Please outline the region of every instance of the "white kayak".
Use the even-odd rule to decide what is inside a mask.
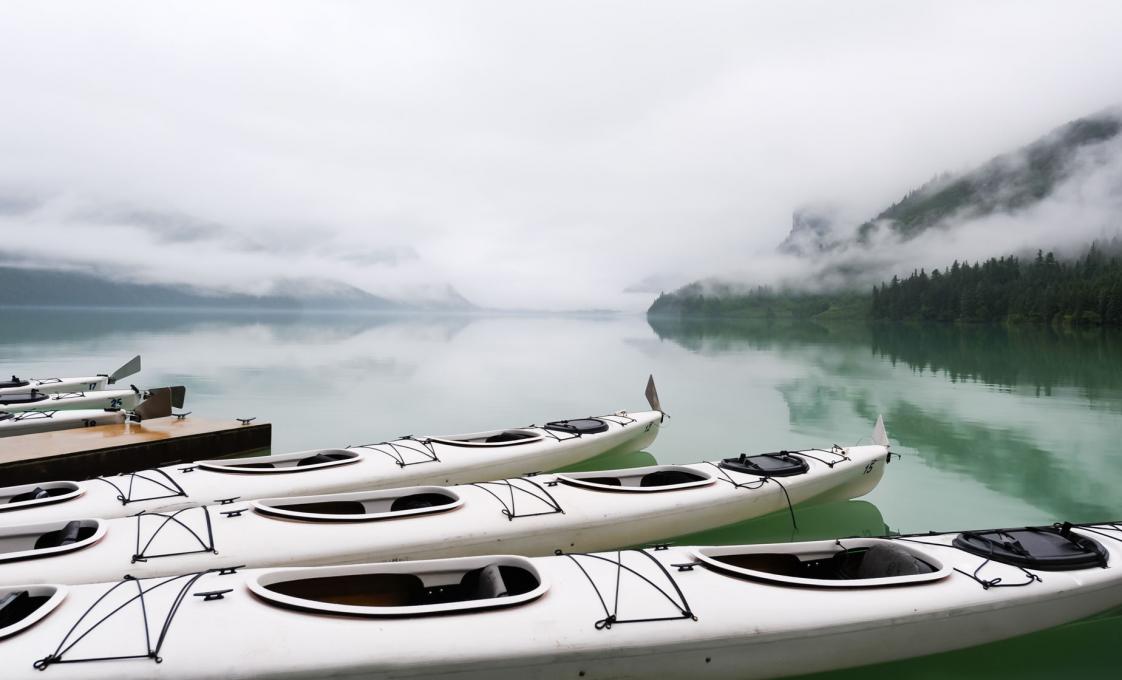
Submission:
[[[127,412],[118,410],[113,411],[101,409],[91,410],[57,411],[33,411],[10,413],[0,409],[0,438],[13,436],[127,422],[129,416]]]
[[[12,374],[11,380],[0,380],[0,395],[27,393],[33,390],[43,393],[76,392],[102,390],[122,379],[138,372],[141,368],[141,360],[139,354],[110,374],[100,374],[92,376],[86,376],[63,378],[30,378],[22,379]]]
[[[50,396],[49,400],[41,403],[59,404],[64,406],[47,410],[20,410],[0,403],[0,438],[13,436],[129,422],[138,422],[145,418],[170,416],[172,406],[182,407],[186,389],[182,386],[145,390],[138,395],[131,389],[125,397],[104,399],[93,395],[113,394],[118,391],[109,391],[90,393],[88,403],[95,404],[100,400],[107,404],[100,408],[73,408],[73,402],[68,399],[86,395],[59,394]],[[120,405],[111,405],[119,399]]]
[[[499,551],[530,556],[573,551],[594,551],[658,541],[782,511],[797,515],[792,508],[802,503],[852,499],[870,492],[881,478],[890,452],[884,445],[763,454],[690,465],[660,465],[618,470],[540,475],[449,487],[426,486],[314,496],[265,499],[214,506],[201,506],[106,520],[79,517],[0,529],[0,583],[94,583],[134,577],[167,576],[239,565],[251,567],[340,564],[487,554]]]
[[[639,450],[655,441],[663,415],[660,411],[620,412],[611,415],[548,423],[544,425],[447,436],[410,437],[347,448],[313,450],[249,458],[201,461],[82,481],[59,481],[0,488],[0,527],[80,517],[105,519],[190,506],[274,497],[388,488],[419,484],[451,484],[480,481],[562,468],[616,449]]]
[[[406,678],[764,678],[794,675],[875,663],[978,645],[1074,621],[1122,605],[1122,529],[1117,525],[969,532],[908,538],[858,538],[784,544],[630,550],[530,558],[506,555],[321,567],[209,571],[168,577],[71,586],[27,584],[0,586],[0,649],[6,678]]]
[[[97,391],[42,393],[37,391],[0,395],[0,410],[10,413],[34,411],[101,410],[132,410],[146,397],[144,392],[134,389],[102,390]]]

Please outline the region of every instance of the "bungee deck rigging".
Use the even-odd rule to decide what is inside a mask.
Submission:
[[[102,676],[125,680],[151,677],[208,678],[244,671],[246,650],[271,650],[254,656],[252,673],[261,677],[313,677],[331,674],[370,677],[568,678],[580,676],[760,678],[872,663],[970,646],[1080,619],[1122,605],[1122,524],[1104,523],[921,535],[922,545],[903,537],[849,538],[801,543],[695,547],[658,547],[593,553],[575,551],[538,559],[500,555],[343,566],[193,571],[162,578],[126,578],[97,584],[0,586],[0,647],[9,677],[17,678],[85,663],[98,663],[95,673],[56,673],[60,678]],[[1025,530],[1099,538],[1107,561],[1101,566],[1069,564],[1024,588],[979,588],[969,574],[983,558],[953,545],[961,535],[990,535],[1007,542]],[[1019,567],[991,559],[987,578],[1019,573]],[[308,647],[308,640],[330,641],[331,655]],[[224,625],[222,636],[212,634],[218,622]]]

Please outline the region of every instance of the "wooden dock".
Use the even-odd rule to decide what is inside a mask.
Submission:
[[[140,423],[115,424],[0,438],[0,487],[51,480],[79,480],[198,460],[243,454],[268,448],[271,443],[271,424],[255,422],[244,424],[235,419],[223,420],[188,417],[181,419],[173,417],[150,419]]]

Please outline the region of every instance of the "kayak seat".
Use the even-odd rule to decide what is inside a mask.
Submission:
[[[352,458],[348,455],[339,453],[319,453],[314,455],[303,458],[298,461],[297,466],[305,466],[332,462]]]
[[[532,591],[540,585],[538,579],[525,569],[513,566],[493,564],[466,572],[460,584],[462,590],[458,600],[485,599],[520,595]]]
[[[679,470],[660,470],[645,475],[640,479],[640,487],[656,487],[690,483],[704,480],[704,477]]]
[[[33,613],[48,600],[49,596],[31,596],[28,590],[17,590],[0,595],[0,629],[16,624]]]
[[[498,434],[485,438],[483,443],[501,443],[525,440],[528,439],[536,439],[538,436],[530,433],[511,431],[505,431]]]
[[[30,491],[12,496],[8,501],[8,503],[14,503],[45,499],[49,498],[51,495],[48,491],[40,487],[36,487]]]
[[[893,577],[930,573],[936,571],[933,567],[902,548],[894,545],[876,544],[867,549],[862,555],[854,577],[858,579],[867,579]]]
[[[79,521],[69,521],[62,529],[42,534],[35,542],[35,550],[60,547],[78,542],[92,535],[95,531],[95,527],[83,527]]]
[[[462,578],[460,583],[464,600],[475,599],[488,599],[507,596],[508,592],[499,566],[494,564],[466,572]]]
[[[4,381],[0,381],[0,389],[7,389],[23,387],[30,385],[29,381],[19,379],[17,376],[13,375],[10,380]]]
[[[419,493],[400,497],[393,500],[390,509],[391,512],[413,510],[451,504],[455,501],[446,495],[433,493]]]

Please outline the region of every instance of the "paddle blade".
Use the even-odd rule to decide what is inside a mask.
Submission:
[[[141,357],[138,355],[120,367],[109,376],[108,381],[109,384],[114,384],[119,380],[132,375],[140,371],[141,367]]]
[[[653,377],[653,374],[650,374],[647,385],[646,384],[645,394],[647,401],[653,411],[663,412],[661,406],[659,398]]]
[[[171,394],[171,403],[173,407],[181,409],[184,405],[186,388],[183,386],[170,386]]]
[[[166,417],[171,415],[172,407],[172,388],[165,387],[149,390],[149,398],[143,402],[134,410],[133,414],[137,420],[146,420],[152,418]]]
[[[877,445],[887,447],[890,445],[883,419],[883,416],[878,415],[878,418],[873,429],[872,438],[873,443]]]

